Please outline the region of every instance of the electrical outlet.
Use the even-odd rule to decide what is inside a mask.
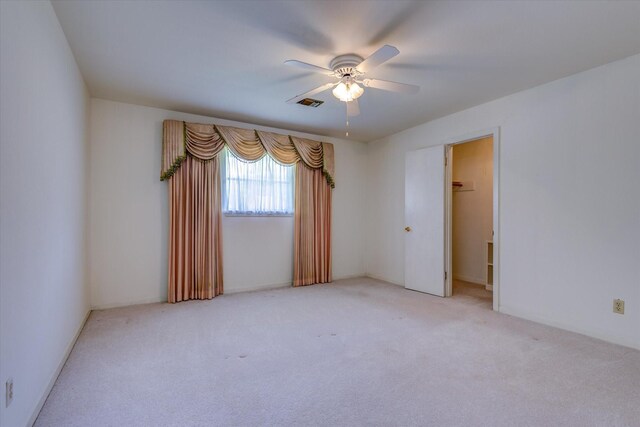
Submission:
[[[618,299],[614,299],[613,304],[613,312],[616,313],[620,314],[624,314],[624,300]]]
[[[13,397],[13,379],[9,378],[6,382],[6,408],[7,406],[8,408],[12,401]]]

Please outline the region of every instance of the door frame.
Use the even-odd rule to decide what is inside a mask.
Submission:
[[[445,297],[452,297],[452,284],[453,280],[452,263],[452,153],[454,145],[470,142],[491,136],[493,140],[493,311],[500,311],[500,224],[499,220],[500,208],[500,193],[499,189],[500,175],[500,126],[470,133],[449,139],[444,142],[446,159],[445,174],[445,269],[447,273],[445,283]]]

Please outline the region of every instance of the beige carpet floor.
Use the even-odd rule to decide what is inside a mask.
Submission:
[[[453,282],[452,296],[457,299],[463,300],[467,303],[480,305],[490,310],[493,310],[493,292],[486,290],[485,286],[474,283],[454,279]]]
[[[442,299],[363,277],[316,286],[227,295],[208,301],[144,305],[93,312],[37,420],[36,426],[501,426],[640,426],[640,352],[494,312],[466,297]]]

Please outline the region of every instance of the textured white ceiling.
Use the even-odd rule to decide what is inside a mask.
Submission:
[[[59,1],[52,2],[92,96],[331,136],[345,136],[345,105],[332,97],[330,91],[315,97],[327,102],[317,109],[285,104],[285,100],[328,81],[326,77],[282,65],[286,59],[296,59],[327,67],[332,57],[353,52],[365,57],[385,43],[398,47],[400,54],[371,73],[371,77],[421,85],[418,95],[402,95],[368,88],[360,99],[361,115],[351,119],[350,138],[365,142],[497,98],[640,52],[640,1],[344,1]]]

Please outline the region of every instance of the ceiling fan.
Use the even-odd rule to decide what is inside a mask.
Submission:
[[[399,50],[395,46],[385,45],[363,60],[359,55],[349,54],[337,56],[329,64],[330,69],[295,60],[286,60],[285,64],[337,78],[337,82],[328,83],[285,101],[292,104],[332,88],[333,95],[341,101],[345,102],[347,106],[347,116],[358,116],[360,111],[357,99],[365,92],[359,84],[365,87],[403,93],[415,93],[419,91],[419,86],[377,79],[365,78],[365,75],[378,66],[399,54]]]

